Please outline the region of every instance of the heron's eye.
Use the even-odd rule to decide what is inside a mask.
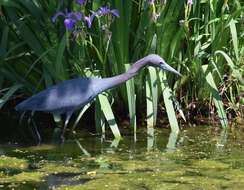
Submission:
[[[158,66],[162,69],[164,69],[165,65],[163,62],[160,62]]]
[[[159,65],[162,66],[164,65],[163,62],[160,62]]]

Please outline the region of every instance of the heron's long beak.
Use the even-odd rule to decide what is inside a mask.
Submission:
[[[161,66],[160,64],[160,68],[162,69],[173,73],[176,74],[181,77],[182,75],[177,71],[169,65],[164,62]]]

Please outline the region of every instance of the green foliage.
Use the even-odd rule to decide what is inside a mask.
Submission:
[[[158,102],[163,94],[167,113],[172,129],[178,131],[178,126],[174,106],[178,104],[177,99],[184,109],[193,101],[208,101],[210,106],[213,98],[218,115],[226,116],[226,112],[233,111],[239,116],[243,114],[241,110],[241,92],[243,92],[244,55],[243,42],[244,32],[243,18],[244,6],[242,1],[193,1],[193,5],[187,4],[187,1],[155,1],[155,4],[149,5],[147,1],[139,0],[133,1],[129,0],[95,1],[90,1],[83,7],[78,5],[73,1],[62,1],[38,0],[32,1],[0,0],[0,23],[0,86],[1,90],[0,107],[8,100],[14,97],[13,93],[30,95],[60,81],[80,76],[87,76],[86,72],[88,68],[92,73],[97,72],[97,76],[106,77],[125,72],[129,64],[150,53],[156,53],[160,55],[171,65],[182,73],[183,77],[179,79],[171,74],[164,75],[159,71],[149,68],[148,72],[142,72],[134,79],[121,86],[115,91],[111,91],[116,103],[121,100],[128,108],[131,124],[136,130],[136,108],[141,110],[147,101],[147,110],[148,124],[156,125],[157,108]],[[120,17],[112,19],[111,17],[95,18],[92,27],[88,28],[84,24],[80,24],[81,30],[75,35],[64,28],[62,16],[57,18],[56,23],[51,23],[51,17],[58,11],[70,10],[83,11],[87,15],[104,5],[108,5],[119,10]],[[113,125],[117,127],[109,101],[104,97],[99,97],[100,103],[96,102],[96,115],[100,115],[96,125],[103,123],[104,117],[115,122],[109,126],[113,129]],[[207,64],[208,76],[201,68]],[[214,91],[209,88],[209,84],[215,84]],[[82,111],[77,120],[76,125],[83,113]],[[118,128],[113,132],[119,135]]]

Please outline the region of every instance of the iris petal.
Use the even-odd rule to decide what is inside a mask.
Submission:
[[[69,12],[71,13],[67,13],[66,16],[68,18],[76,19],[77,20],[81,20],[82,16],[82,14],[78,12]]]
[[[117,17],[121,16],[119,14],[119,11],[116,9],[114,9],[110,11],[113,16]]]
[[[57,12],[51,19],[53,23],[55,22],[58,16],[64,16],[65,18],[65,14],[64,13],[60,11],[61,12]]]
[[[91,28],[93,20],[95,16],[94,12],[92,15],[86,16],[84,18],[85,21],[87,22],[88,28]]]
[[[65,19],[64,20],[64,24],[66,28],[66,29],[71,30],[72,30],[75,24],[76,24],[76,20],[68,18],[67,18]]]
[[[66,29],[71,30],[75,27],[74,26],[77,22],[78,21],[82,19],[82,14],[78,12],[68,12],[66,9],[64,14],[64,12],[58,12],[51,18],[52,22],[55,22],[58,16],[62,16],[66,18],[64,20],[64,24],[66,28]]]
[[[85,5],[86,4],[86,0],[76,0],[76,3],[80,5]]]

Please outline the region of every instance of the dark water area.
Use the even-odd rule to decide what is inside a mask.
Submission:
[[[21,189],[25,190],[32,189],[113,189],[153,189],[178,189],[195,190],[234,189],[239,190],[244,189],[244,137],[242,129],[232,128],[224,132],[218,128],[207,126],[192,127],[181,131],[178,135],[170,132],[168,129],[144,129],[139,131],[137,135],[137,140],[135,143],[133,135],[124,135],[122,140],[104,139],[90,134],[84,131],[78,139],[67,139],[64,144],[60,145],[54,144],[43,144],[39,146],[25,146],[9,143],[0,145],[0,189]]]

